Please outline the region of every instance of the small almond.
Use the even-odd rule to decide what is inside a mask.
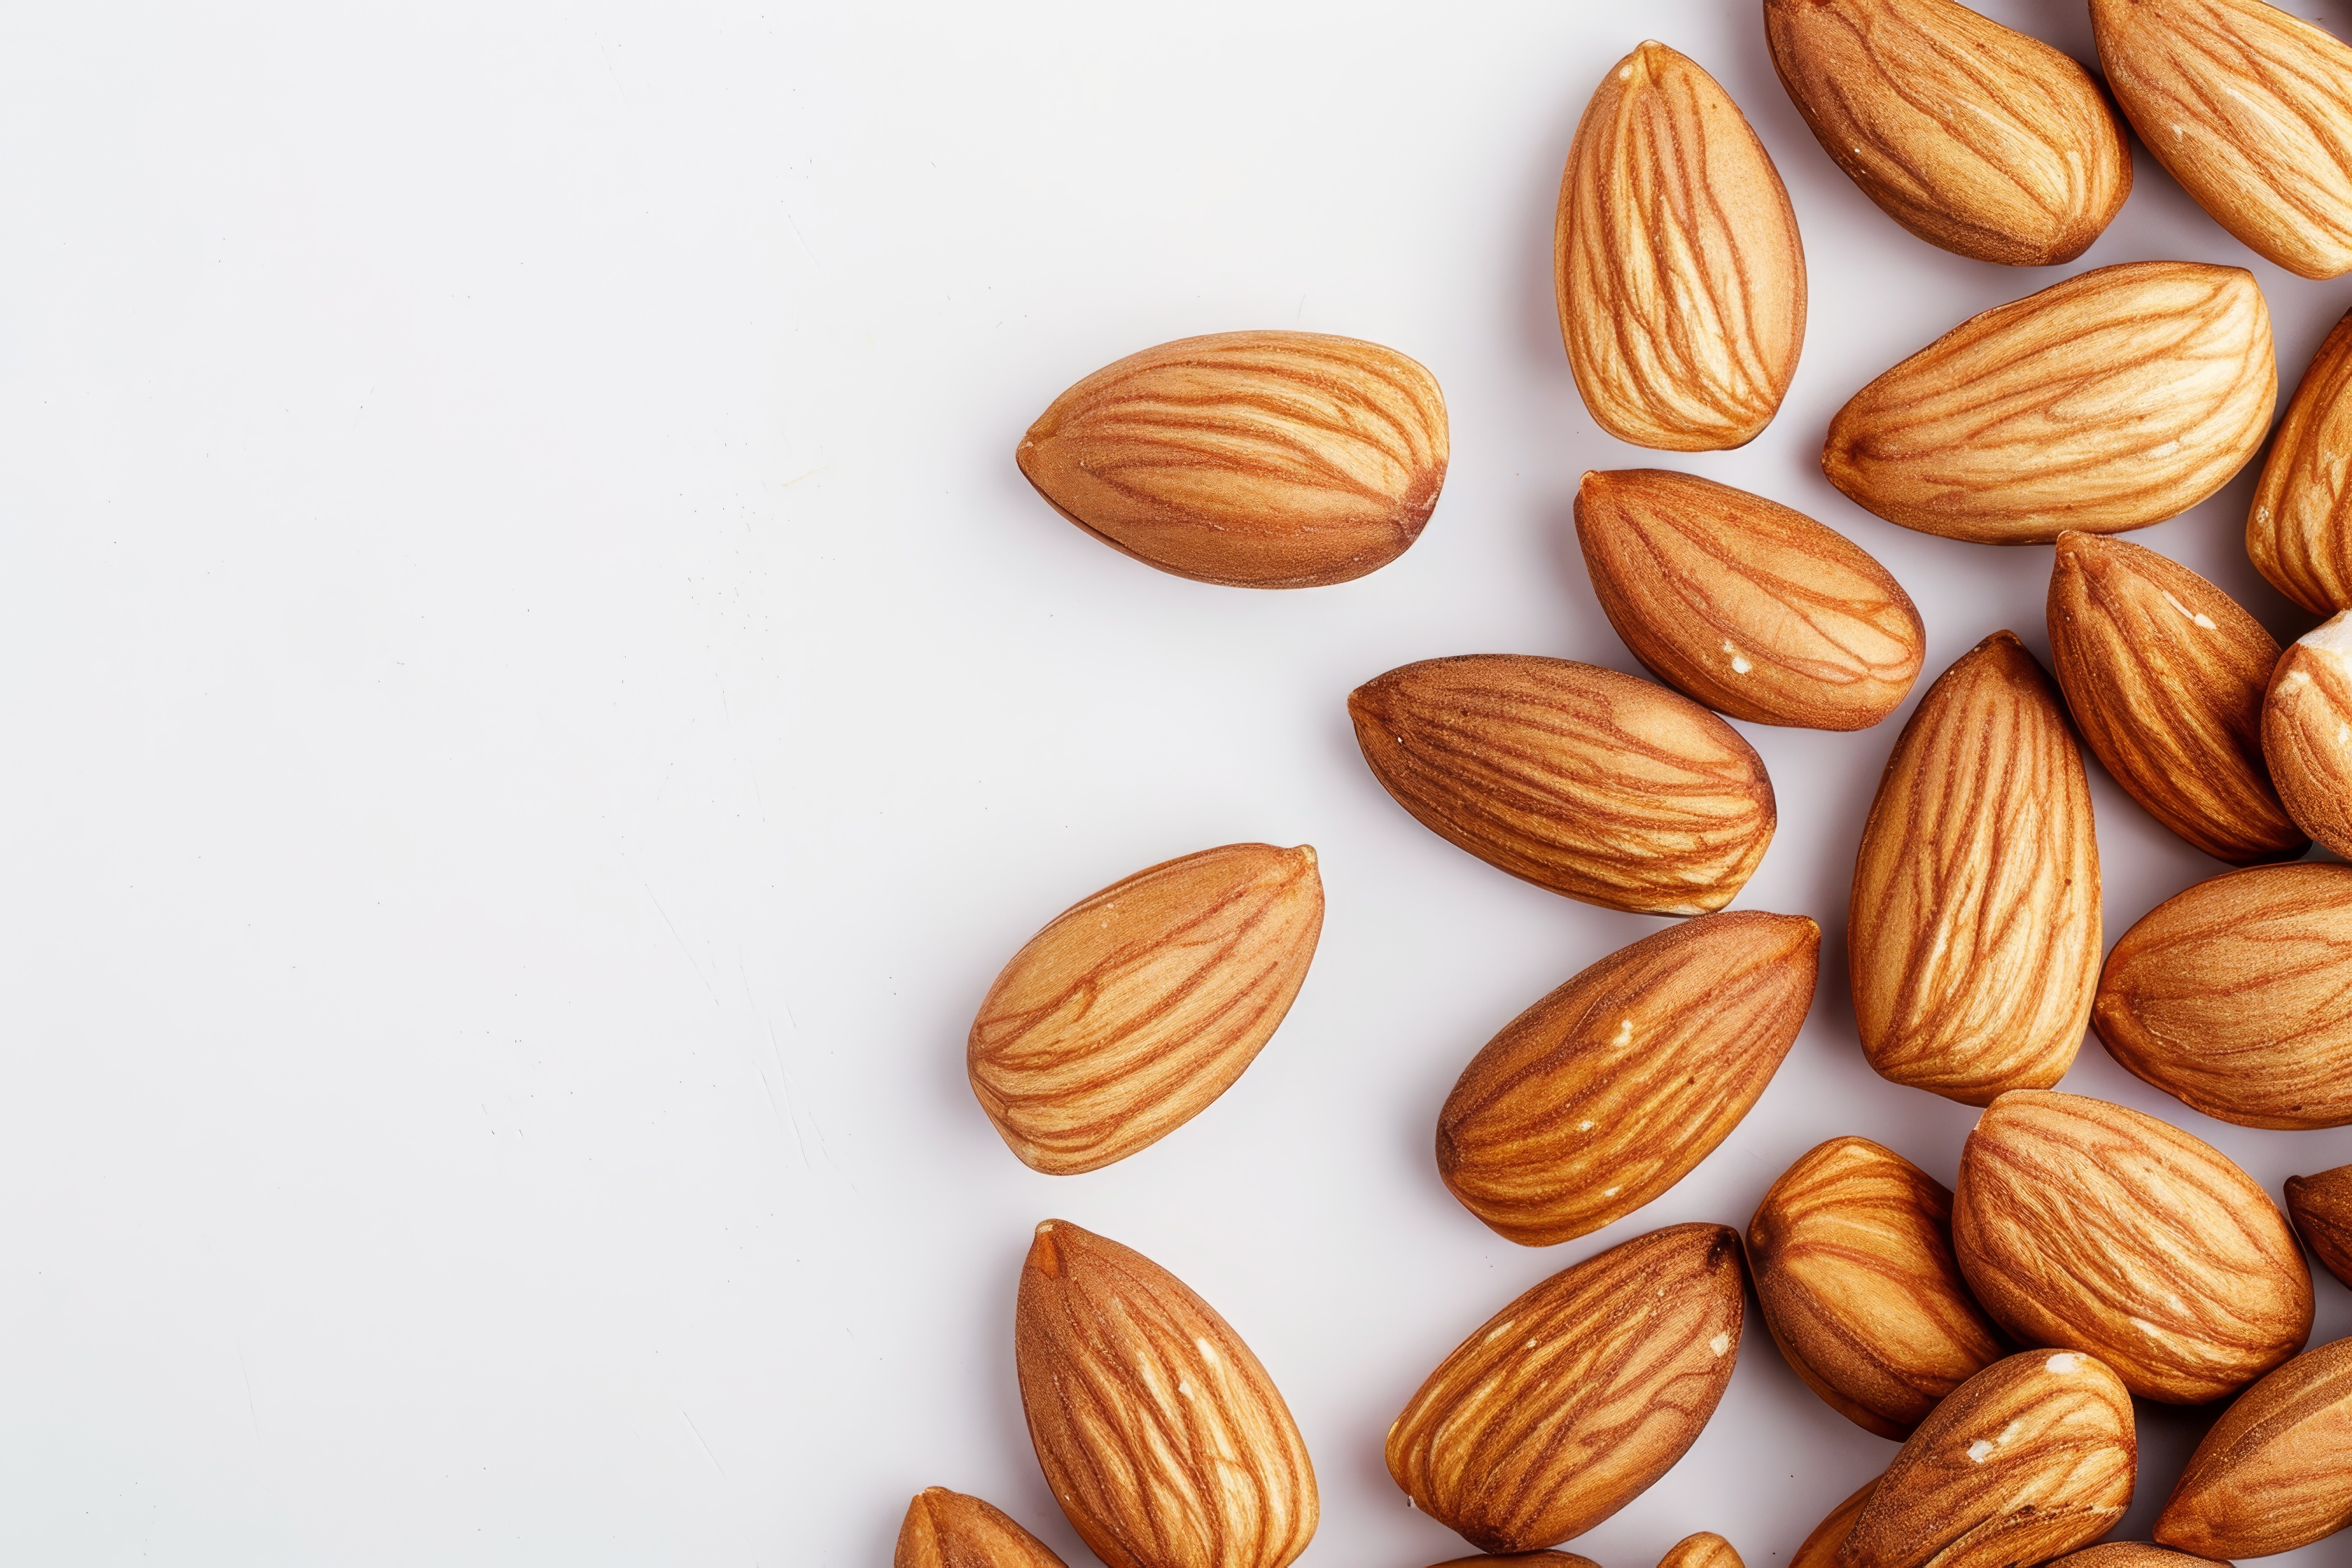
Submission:
[[[1788,1568],[1833,1568],[1859,1515],[1879,1483],[1875,1477],[1843,1500],[1808,1534],[1790,1561]]]
[[[2275,434],[2249,510],[2245,540],[2248,555],[2263,576],[2284,595],[2320,616],[2352,609],[2352,470],[2341,455],[2352,447],[2352,312],[2347,312],[2323,342],[2299,384]]]
[[[1020,1525],[982,1499],[932,1486],[912,1499],[903,1521],[894,1554],[893,1568],[1066,1568],[1062,1559]]]
[[[1726,1538],[1714,1532],[1698,1532],[1685,1538],[1670,1548],[1661,1560],[1658,1568],[1744,1568],[1743,1561],[1737,1551]]]
[[[2272,782],[2287,814],[2305,833],[2338,856],[2352,859],[2352,611],[2339,613],[2291,645],[2273,668],[2262,705],[2262,747]]]
[[[2199,1443],[2153,1530],[2158,1542],[2208,1559],[2267,1556],[2305,1547],[2352,1524],[2352,1340],[2338,1340],[2288,1360],[2239,1396]]]
[[[2340,1281],[2352,1287],[2352,1165],[2335,1167],[2309,1176],[2291,1176],[2285,1183],[2285,1206],[2296,1233],[2323,1266]]]

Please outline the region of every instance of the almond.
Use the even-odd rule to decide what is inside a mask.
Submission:
[[[1911,716],[1888,761],[1862,836],[1850,905],[1848,951],[1857,1031],[1872,1068],[1889,1079],[1981,1106],[2007,1089],[2047,1087],[2063,1076],[2077,1050],[2096,977],[2100,941],[2100,879],[2089,792],[2075,742],[2049,680],[2015,636],[2003,631],[1983,640],[1937,681]]]
[[[2200,882],[2157,907],[2123,935],[2105,962],[2093,1021],[2110,1055],[2133,1073],[2210,1116],[2246,1126],[2305,1130],[2352,1124],[2352,867],[2314,863],[2254,868]]]
[[[1524,1246],[1549,1246],[1588,1234],[1635,1211],[1681,1181],[1736,1127],[1762,1093],[1791,1046],[1811,1005],[1818,969],[1820,930],[1806,917],[1743,911],[1707,915],[1640,940],[1589,967],[1522,1013],[1471,1060],[1437,1119],[1436,1149],[1440,1176],[1464,1205],[1498,1233]]]
[[[1836,532],[1785,506],[1705,479],[1654,468],[1585,474],[1574,506],[1578,535],[1596,595],[1615,629],[1642,662],[1669,685],[1731,717],[1764,723],[1843,731],[1869,727],[1885,718],[1907,696],[1924,658],[1924,633],[1918,612],[1899,584],[1872,556]]]
[[[1118,550],[1180,576],[1230,585],[1272,588],[1325,585],[1360,577],[1396,558],[1416,540],[1435,505],[1449,458],[1446,413],[1436,381],[1416,362],[1378,344],[1321,334],[1270,331],[1226,333],[1172,342],[1124,358],[1070,386],[1030,428],[1015,453],[1022,471],[1056,511]]]
[[[1580,119],[1563,175],[1556,221],[1555,275],[1559,320],[1571,370],[1588,408],[1603,430],[1634,445],[1683,451],[1736,448],[1769,425],[1787,391],[1801,349],[1806,318],[1805,263],[1794,214],[1771,159],[1730,96],[1694,61],[1654,41],[1643,43],[1608,71]]]
[[[2352,269],[2352,49],[2318,27],[2260,0],[2091,0],[2090,12],[2100,60],[2120,105],[2149,151],[2221,226],[2266,259],[2309,279],[2334,278]]]
[[[1861,1511],[1879,1482],[1875,1477],[1839,1504],[1804,1540],[1789,1564],[1789,1568],[1832,1568]]]
[[[1941,1403],[1906,1443],[1862,1510],[1838,1561],[1845,1568],[2026,1568],[2095,1541],[2119,1521],[2133,1493],[2137,1465],[2136,1431],[2131,1399],[2115,1372],[2086,1352],[2042,1349],[2010,1356],[1975,1374]]]
[[[1554,1275],[1515,1300],[1449,1355],[1427,1379],[1390,1429],[1385,1448],[1389,1471],[1418,1508],[1492,1553],[1518,1552],[1579,1535],[1619,1510],[1661,1477],[1696,1440],[1721,1397],[1737,1358],[1742,1319],[1742,1272],[1738,1234],[1726,1226],[1692,1224],[1653,1231]]]
[[[1454,1559],[1433,1566],[1433,1568],[1600,1568],[1591,1560],[1569,1552],[1546,1550],[1500,1556],[1481,1554]]]
[[[892,1568],[1066,1568],[1063,1560],[1016,1522],[982,1499],[931,1486],[912,1500],[902,1522]]]
[[[1530,656],[1486,655],[1423,661],[1390,671],[1357,689],[1348,701],[1358,741],[1374,776],[1404,808],[1441,837],[1503,870],[1573,899],[1634,913],[1696,914],[1719,909],[1738,893],[1762,858],[1777,821],[1773,794],[1760,757],[1728,724],[1675,692],[1594,665]]]
[[[2352,313],[2347,313],[2324,340],[2290,401],[2265,462],[2248,516],[2245,548],[2254,565],[2274,587],[2305,608],[2322,616],[2352,608],[2352,471],[2340,456],[2352,445]]]
[[[1918,237],[1957,254],[1995,263],[2038,267],[2073,260],[2098,237],[2132,188],[2128,147],[2117,115],[2088,71],[2062,52],[1948,0],[1764,0],[1765,31],[1780,79],[1826,153],[1881,209]]]
[[[2211,1145],[2141,1112],[2084,1097],[2021,1090],[1998,1099],[1969,1136],[1964,1150],[1953,1211],[1955,1253],[1977,1300],[2023,1344],[2084,1349],[2105,1362],[2136,1394],[2170,1404],[2201,1404],[2233,1393],[2301,1349],[2312,1323],[2310,1277],[2285,1222],[2263,1189]]]
[[[2312,837],[2340,857],[2352,858],[2352,612],[2338,614],[2290,646],[2273,671],[2263,703],[2261,731],[2263,751],[2272,781],[2289,816]]]
[[[1661,1560],[1659,1568],[1745,1568],[1738,1552],[1727,1539],[1714,1532],[1698,1532],[1686,1537],[1671,1547]]]
[[[2054,1560],[2055,1568],[2215,1568],[2209,1560],[2144,1542],[2118,1542],[2087,1547]]]
[[[2297,1234],[2327,1270],[2341,1281],[2352,1286],[2352,1166],[2340,1166],[2311,1175],[2290,1177],[2285,1184],[2286,1207]]]
[[[1015,1368],[1029,1429],[1045,1478],[1078,1534],[1108,1568],[1281,1568],[1304,1551],[1318,1522],[1318,1495],[1309,1457],[1284,1401],[1256,1357],[1216,1311],[1173,1276],[1133,1250],[1062,1220],[1041,1223],[1022,1272],[1014,1322]]]
[[[2152,1531],[2160,1542],[2208,1559],[2267,1556],[2308,1545],[2352,1523],[2352,1341],[2339,1340],[2296,1356],[2263,1378],[2232,1403],[2197,1447]]]
[[[2136,543],[2071,531],[2059,536],[2048,595],[2047,618],[2055,674],[2084,740],[2117,783],[2170,830],[2210,856],[2237,864],[2300,856],[2308,843],[2281,805],[2263,762],[2261,740],[2263,693],[2280,654],[2277,642],[2251,615],[2199,574]]]
[[[2277,389],[2269,314],[2252,275],[2240,268],[2155,260],[2098,268],[1972,318],[1862,389],[1834,417],[1823,454],[1824,473],[1854,501],[1883,518],[1922,531],[1985,543],[2047,543],[2067,529],[2108,534],[2172,518],[2213,494],[2252,458],[2266,433]]]
[[[1848,1136],[1823,1142],[1793,1163],[1767,1192],[1748,1231],[1748,1260],[1764,1320],[1790,1365],[1825,1402],[1869,1432],[1898,1440],[1907,1436],[1946,1394],[2004,1353],[2000,1335],[1969,1296],[1951,1248],[1949,1191],[1899,1155],[1866,1139]]]
[[[1151,867],[1093,895],[1058,916],[1018,952],[991,986],[969,1034],[967,1067],[974,1095],[1012,1151],[1034,1170],[1059,1175],[1097,1169],[1146,1147],[1196,1116],[1240,1077],[1283,1020],[1304,979],[1320,932],[1324,899],[1313,849],[1244,843],[1208,850]]]

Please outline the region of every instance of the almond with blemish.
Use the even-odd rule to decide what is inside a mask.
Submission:
[[[2352,611],[2341,612],[2290,646],[2273,669],[2263,701],[2261,726],[2262,748],[2273,784],[2288,816],[2313,838],[2340,857],[2352,858]]]

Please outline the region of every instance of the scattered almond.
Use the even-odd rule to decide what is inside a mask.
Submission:
[[[1671,1547],[1661,1560],[1659,1568],[1744,1568],[1743,1561],[1737,1551],[1726,1538],[1714,1532],[1698,1532],[1686,1537]]]
[[[2339,1280],[2352,1286],[2352,1165],[2336,1167],[2309,1176],[2293,1176],[2285,1184],[2286,1208],[2297,1234],[2326,1269]]]
[[[1861,1511],[1879,1483],[1875,1477],[1840,1503],[1802,1542],[1790,1562],[1788,1568],[1833,1568]]]
[[[2322,616],[2352,608],[2352,471],[2341,456],[2352,444],[2352,313],[2347,313],[2324,341],[2303,377],[2275,433],[2248,516],[2245,548],[2254,565],[2274,587],[2304,607]]]
[[[1454,1559],[1435,1565],[1432,1568],[1600,1568],[1591,1560],[1573,1553],[1549,1550],[1499,1555],[1480,1554]]]
[[[915,1497],[908,1506],[896,1545],[892,1568],[1066,1568],[1062,1559],[1020,1525],[982,1499],[931,1486]]]
[[[2145,1542],[2121,1542],[2091,1546],[2053,1560],[2053,1568],[2215,1568],[2209,1560]]]
[[[2261,729],[2263,751],[2272,780],[2287,814],[2305,832],[2338,856],[2352,859],[2352,611],[2336,615],[2291,645],[2273,668],[2263,700]]]
[[[2197,1447],[2152,1531],[2162,1543],[2209,1559],[2268,1556],[2310,1544],[2352,1523],[2352,1340],[2339,1340],[2294,1357],[2253,1384],[2227,1409]]]

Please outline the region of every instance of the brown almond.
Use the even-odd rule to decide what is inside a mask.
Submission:
[[[2352,469],[2340,458],[2352,445],[2352,312],[2347,312],[2325,339],[2300,382],[2274,436],[2248,516],[2245,548],[2255,567],[2280,592],[2314,613],[2324,615],[2352,609]]]
[[[2271,780],[2287,814],[2305,832],[2338,856],[2352,859],[2352,611],[2336,615],[2291,645],[2273,668],[2263,700],[2261,726],[2262,746]]]
[[[1748,1259],[1759,1306],[1775,1342],[1803,1381],[1841,1414],[1879,1436],[1905,1438],[1945,1395],[2005,1352],[2000,1335],[1969,1295],[1950,1246],[1950,1192],[1902,1157],[1866,1139],[1848,1136],[1823,1142],[1793,1163],[1767,1192],[1748,1231]]]
[[[1802,1542],[1790,1562],[1788,1568],[1832,1568],[1861,1511],[1879,1483],[1875,1477],[1840,1503]]]
[[[932,1486],[916,1496],[909,1504],[897,1542],[892,1568],[1066,1568],[1062,1559],[1016,1522],[982,1499]]]
[[[2302,1130],[2352,1124],[2352,867],[2311,863],[2252,868],[2200,882],[2157,907],[2126,931],[2109,953],[2092,1018],[2109,1054],[2133,1073],[2209,1115],[2245,1126]]]
[[[1727,723],[1683,696],[1648,681],[1590,665],[1532,656],[1485,655],[1428,660],[1388,671],[1351,693],[1348,705],[1360,746],[1376,778],[1404,808],[1439,836],[1505,871],[1580,901],[1633,912],[1695,914],[1719,909],[1735,896],[1760,862],[1777,821],[1772,789],[1759,756]]]
[[[2067,530],[2111,534],[2172,518],[2212,495],[2252,457],[2266,433],[2277,389],[2269,313],[2252,275],[2240,268],[2158,260],[2100,268],[1972,318],[1865,386],[1834,416],[1822,458],[1824,472],[1850,499],[1883,518],[1922,531],[1985,543],[2047,543]]]
[[[1965,1145],[1953,1210],[1954,1249],[1977,1300],[2022,1344],[2084,1349],[2103,1359],[2135,1394],[2168,1404],[2202,1404],[2239,1390],[2301,1349],[2311,1327],[2314,1305],[2309,1275],[2287,1225],[2261,1186],[2210,1144],[2136,1110],[2080,1096],[2017,1090],[1996,1100]]]
[[[2055,1568],[2217,1568],[2210,1560],[2137,1541],[2104,1543],[2085,1548],[2054,1560]]]
[[[1022,1272],[1014,1323],[1016,1369],[1024,1414],[1045,1478],[1078,1534],[1108,1568],[1282,1568],[1304,1551],[1318,1524],[1318,1493],[1307,1452],[1284,1400],[1256,1357],[1219,1314],[1175,1277],[1133,1250],[1062,1220],[1041,1223]]]
[[[1792,378],[1803,341],[1806,315],[1805,263],[1794,214],[1771,159],[1730,96],[1694,61],[1655,41],[1643,43],[1608,70],[1580,119],[1563,175],[1556,221],[1554,277],[1563,339],[1576,383],[1593,418],[1609,433],[1634,445],[1683,451],[1734,448],[1754,438],[1773,418]]]
[[[1650,1232],[1554,1275],[1514,1300],[1467,1339],[1433,1372],[1390,1429],[1385,1449],[1389,1471],[1419,1509],[1490,1552],[1519,1552],[1577,1536],[1618,1511],[1675,1465],[1712,1415],[1737,1359],[1743,1306],[1739,1237],[1727,1226],[1692,1224]]]
[[[1586,969],[1522,1013],[1472,1059],[1437,1119],[1436,1152],[1441,1178],[1462,1204],[1496,1232],[1525,1246],[1549,1246],[1591,1233],[1637,1210],[1675,1184],[1721,1142],[1760,1097],[1794,1040],[1811,1003],[1819,960],[1819,927],[1806,917],[1739,910],[1700,917],[1636,942]]]
[[[2228,1408],[2196,1447],[2152,1531],[2162,1543],[2210,1559],[2267,1556],[2313,1543],[2352,1523],[2352,1340],[2338,1340],[2293,1358],[2252,1385]]]
[[[1700,478],[1654,468],[1586,473],[1574,505],[1578,535],[1596,595],[1615,629],[1639,659],[1664,681],[1721,713],[1756,722],[1841,731],[1864,728],[1881,721],[1908,695],[1924,658],[1924,630],[1915,605],[1889,573],[1860,547],[1801,513],[1762,498]]]
[[[1480,1554],[1452,1559],[1432,1568],[1600,1568],[1591,1560],[1569,1552],[1549,1550],[1499,1555]]]
[[[1702,1531],[1687,1536],[1670,1548],[1661,1560],[1659,1568],[1744,1568],[1743,1561],[1730,1542],[1718,1533]]]
[[[2084,740],[2117,783],[2170,830],[2209,855],[2238,865],[2301,855],[2308,842],[2280,804],[2263,761],[2261,732],[2263,689],[2279,658],[2279,645],[2255,619],[2211,583],[2183,565],[2128,542],[2069,531],[2058,539],[2046,609],[2054,672]]]
[[[1850,905],[1848,952],[1857,1030],[1870,1065],[1885,1078],[1979,1106],[2011,1088],[2041,1088],[2058,1081],[2077,1050],[2096,980],[2100,934],[2100,883],[2090,796],[2076,743],[2049,679],[2012,633],[1989,637],[1940,677],[1911,716],[1888,761],[1862,836]]]
[[[2132,187],[2128,147],[2118,116],[2089,72],[2062,52],[1948,0],[1764,0],[1765,32],[1780,78],[1823,149],[1872,201],[1911,233],[1947,250],[1992,263],[2041,267],[2072,260],[2088,247],[2119,210]]]
[[[2293,1176],[2285,1184],[2285,1205],[2296,1233],[2326,1269],[2339,1280],[2352,1287],[2352,1165],[2336,1167],[2309,1176]]]
[[[1176,575],[1228,585],[1271,588],[1324,585],[1360,577],[1392,561],[1417,539],[1435,505],[1448,462],[1447,416],[1437,383],[1421,364],[1391,349],[1349,338],[1265,330],[1185,339],[1137,353],[1086,377],[1063,393],[1027,431],[1015,454],[1024,475],[1063,516],[1118,550]]]

